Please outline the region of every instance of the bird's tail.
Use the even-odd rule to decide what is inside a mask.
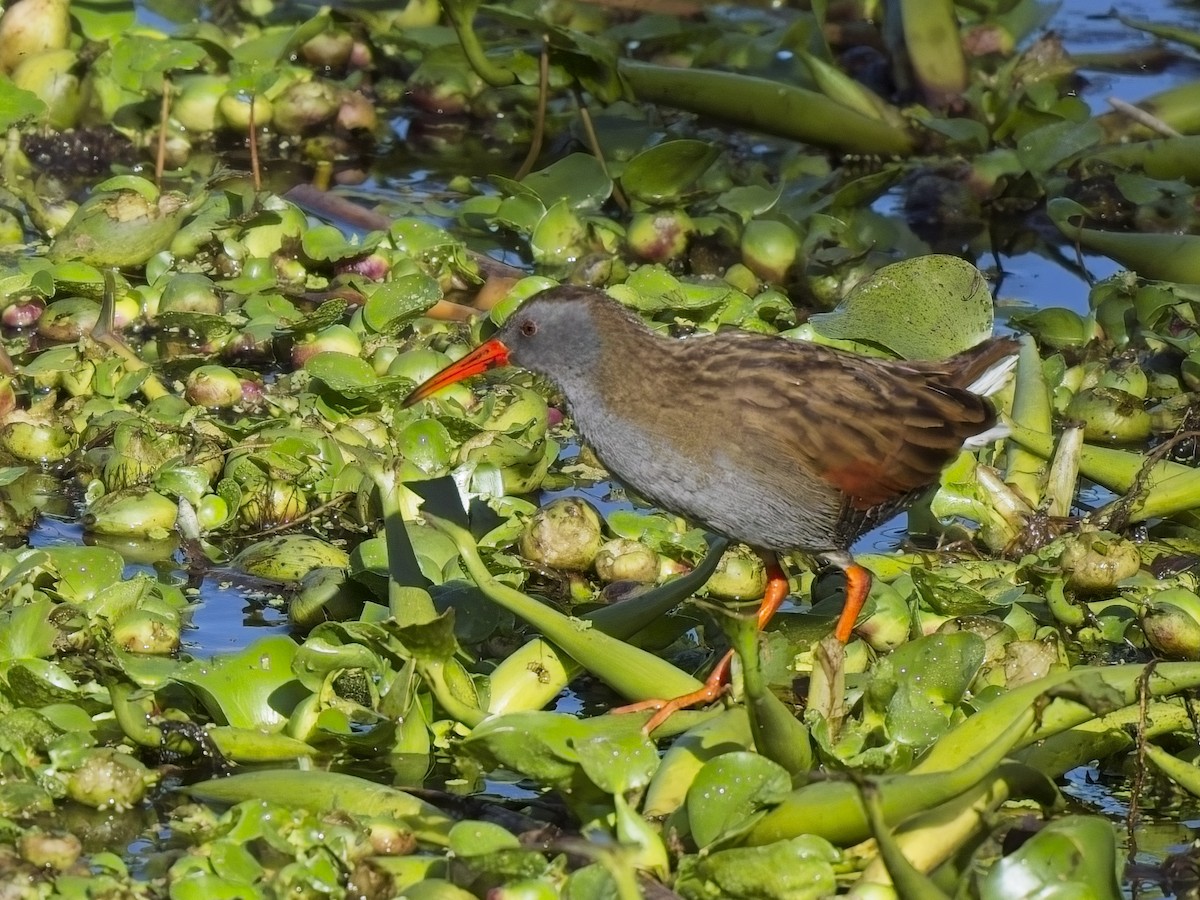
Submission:
[[[1008,380],[1018,361],[1019,343],[1012,338],[1002,337],[988,340],[950,360],[952,376],[956,383],[977,396],[988,397],[1000,390]],[[1010,430],[1003,424],[998,422],[991,427],[968,439],[963,446],[969,450],[977,449],[1008,436]]]
[[[1003,387],[1016,365],[1020,345],[1014,338],[1001,337],[990,339],[948,360],[953,384],[980,396],[990,396]]]

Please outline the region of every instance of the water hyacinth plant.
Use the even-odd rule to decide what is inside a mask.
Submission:
[[[728,8],[637,14],[588,5],[410,1],[389,10],[259,3],[209,9],[13,0],[0,17],[0,324],[0,880],[32,896],[725,897],[1121,895],[1139,875],[1120,861],[1144,837],[1086,801],[1063,802],[1082,765],[1161,772],[1181,792],[1198,793],[1188,699],[1200,681],[1196,442],[1195,85],[1180,84],[1142,104],[1144,114],[1092,113],[1077,87],[1078,71],[1127,65],[1128,57],[1074,58],[1042,25],[1040,4],[895,3],[885,30],[866,9]],[[944,358],[1006,328],[1021,335],[1015,379],[995,397],[1008,436],[958,458],[910,509],[903,548],[890,536],[856,550],[875,582],[851,644],[828,640],[845,589],[811,559],[787,558],[791,600],[761,635],[745,605],[763,593],[761,560],[609,482],[552,386],[521,371],[450,387],[416,407],[402,402],[415,386],[480,344],[530,296],[562,282],[600,286],[658,330],[680,336],[732,327],[891,357]],[[1001,295],[991,261],[1027,244],[1070,265],[1078,247],[1128,269],[1038,310]],[[647,714],[609,709],[693,690],[727,647],[737,652],[729,694],[644,736]],[[1180,819],[1188,801],[1131,790],[1135,814]],[[1189,29],[1124,19],[1121,28],[1194,48]],[[1038,827],[1018,844],[1017,809]]]

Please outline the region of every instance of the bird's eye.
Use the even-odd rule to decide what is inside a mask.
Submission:
[[[520,328],[521,333],[525,336],[530,337],[536,334],[538,330],[537,323],[531,320],[526,320],[521,323]]]

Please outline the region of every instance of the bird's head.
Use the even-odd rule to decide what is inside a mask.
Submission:
[[[617,303],[595,289],[560,286],[537,293],[518,308],[495,335],[468,354],[440,371],[420,385],[405,399],[404,406],[410,406],[449,385],[499,366],[512,364],[546,376],[562,385],[578,373],[585,374],[594,367],[600,344],[598,325],[614,308],[622,318],[627,315]]]

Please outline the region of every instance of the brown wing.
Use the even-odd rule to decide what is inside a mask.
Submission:
[[[753,340],[737,339],[743,350],[733,388],[740,406],[746,410],[742,423],[762,445],[776,448],[765,457],[795,460],[798,473],[806,479],[799,487],[811,489],[814,476],[847,497],[852,508],[863,510],[893,503],[932,483],[967,439],[993,426],[995,415],[987,401],[962,387],[963,370],[971,369],[955,360],[940,364],[913,364],[865,358],[811,345],[797,345],[794,352],[779,352],[779,343],[760,344],[756,354]]]

